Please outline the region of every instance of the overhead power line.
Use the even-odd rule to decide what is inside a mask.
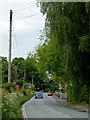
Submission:
[[[24,19],[30,17],[36,16],[37,15],[41,13],[37,13],[37,14],[30,15],[23,17],[18,18],[15,20]]]
[[[13,12],[15,13],[20,11],[25,10],[34,6],[37,6],[34,4],[32,5],[30,7],[30,5],[26,7],[18,9],[15,11]]]
[[[30,12],[37,7],[35,6],[32,7],[18,12],[14,12],[15,15],[26,16],[26,15],[30,15]]]
[[[17,52],[19,55],[20,57],[20,53],[19,48],[17,42],[15,31],[14,26],[13,27],[13,35],[16,43],[17,51]]]

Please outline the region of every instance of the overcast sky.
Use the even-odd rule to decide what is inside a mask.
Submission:
[[[9,2],[5,2],[6,0],[2,0],[4,1],[0,2],[0,35],[0,56],[5,56],[8,60],[9,54],[9,25],[10,25],[9,21],[10,13],[10,9],[12,9],[13,13],[12,33],[12,59],[16,57],[21,57],[26,58],[28,52],[29,53],[30,51],[34,51],[36,46],[40,43],[39,36],[40,38],[41,32],[39,31],[43,30],[45,22],[45,16],[42,15],[42,13],[40,13],[40,8],[36,6],[36,0],[32,0],[28,2],[29,1],[23,2],[16,2],[18,0],[13,0],[14,2],[9,1],[7,0]]]

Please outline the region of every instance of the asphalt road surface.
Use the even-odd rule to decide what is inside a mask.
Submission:
[[[79,112],[79,111],[68,108],[62,106],[53,99],[53,96],[48,96],[48,95],[47,93],[43,93],[44,96],[43,99],[35,99],[35,97],[32,98],[22,106],[22,111],[24,119],[25,118],[88,118],[88,113],[84,112]]]

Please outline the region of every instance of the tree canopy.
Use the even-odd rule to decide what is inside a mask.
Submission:
[[[76,2],[66,3],[68,2],[41,2],[40,5],[40,9],[44,16],[46,13],[45,28],[41,37],[40,38],[41,41],[44,41],[38,47],[37,53],[39,58],[39,62],[38,63],[39,69],[42,69],[44,67],[45,70],[52,74],[52,77],[57,76],[59,81],[68,83],[72,82],[72,101],[76,102],[79,101],[79,102],[82,101],[81,94],[77,92],[80,91],[82,91],[82,88],[85,92],[87,88],[88,90],[88,86],[90,83],[89,81],[90,77],[89,75],[90,71],[90,51],[89,32],[89,23],[90,25],[89,18],[89,11],[90,3]],[[88,92],[87,90],[87,92],[86,95]]]

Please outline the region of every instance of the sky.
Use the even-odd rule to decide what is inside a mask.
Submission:
[[[7,57],[7,61],[9,58],[9,35],[10,25],[9,21],[10,15],[10,9],[12,9],[13,13],[12,31],[12,52],[11,59],[14,59],[16,57],[21,57],[26,58],[28,53],[31,51],[35,51],[36,46],[38,46],[40,42],[39,38],[42,33],[41,32],[44,28],[45,22],[45,18],[40,11],[40,7],[37,7],[36,2],[36,0],[24,0],[17,2],[17,0],[13,0],[13,2],[10,0],[2,0],[4,1],[0,2],[0,29],[1,27],[0,34],[0,56]]]

